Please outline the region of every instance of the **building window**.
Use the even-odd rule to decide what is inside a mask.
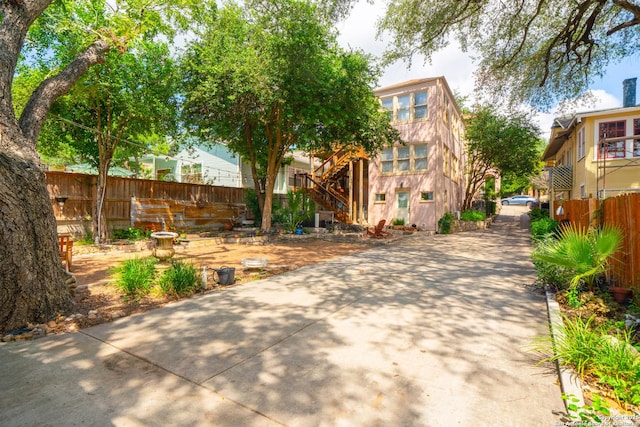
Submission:
[[[428,100],[428,96],[426,91],[422,92],[419,92],[381,99],[382,108],[387,112],[390,121],[407,122],[413,120],[422,120],[427,118],[428,114],[428,108],[427,104]]]
[[[640,157],[640,140],[637,139],[633,141],[633,156],[636,157]],[[636,136],[640,135],[640,119],[635,119],[633,120],[634,126],[634,136]]]
[[[443,172],[445,176],[450,176],[450,152],[449,148],[445,146],[444,148],[443,146]]]
[[[625,137],[626,120],[619,120],[621,121],[607,122],[599,123],[599,135],[601,140],[600,143],[598,156],[601,158],[625,158],[625,141],[612,142],[606,143],[602,140],[606,138]]]
[[[585,126],[578,131],[577,136],[577,161],[578,161],[585,157],[586,153],[585,130]]]
[[[410,146],[397,147],[397,170],[400,172],[406,172],[410,171]]]
[[[417,145],[413,146],[414,150],[414,167],[416,171],[422,171],[427,170],[427,147],[426,143],[421,145]]]
[[[375,203],[385,203],[386,201],[386,193],[376,193],[375,196]]]
[[[393,102],[393,98],[382,99],[382,106],[383,108],[387,113],[389,120],[392,121],[394,120],[393,114],[394,108]]]
[[[410,94],[406,95],[400,96],[397,97],[398,103],[398,107],[397,120],[401,122],[410,120],[411,102],[411,95]]]
[[[428,162],[428,148],[427,144],[417,144],[419,145],[402,146],[383,149],[381,156],[381,174],[404,173],[419,172],[427,170]]]
[[[580,188],[580,195],[581,199],[585,199],[586,197],[585,183],[581,183]]]
[[[434,199],[434,195],[433,191],[427,191],[425,192],[421,192],[420,195],[420,201],[422,202],[433,201]]]
[[[184,183],[203,183],[202,176],[202,166],[201,162],[196,164],[192,164],[182,165],[181,169],[182,177],[181,181]]]
[[[427,91],[423,92],[419,92],[415,93],[414,98],[414,119],[423,119],[427,118]]]
[[[392,148],[387,148],[382,151],[382,172],[385,173],[392,173],[394,170],[393,166],[394,154],[393,156],[394,149]]]

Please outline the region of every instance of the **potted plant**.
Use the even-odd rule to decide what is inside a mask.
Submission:
[[[616,302],[622,305],[626,304],[631,297],[633,293],[631,289],[617,286],[612,286],[608,288]]]
[[[392,223],[393,229],[398,230],[403,230],[405,225],[405,219],[403,218],[396,218],[398,219],[394,219]]]

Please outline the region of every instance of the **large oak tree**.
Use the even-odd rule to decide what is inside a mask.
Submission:
[[[60,97],[68,93],[76,82],[92,67],[105,61],[105,56],[113,48],[125,53],[131,40],[150,33],[151,28],[168,28],[168,22],[186,23],[187,7],[200,17],[203,11],[194,10],[207,6],[203,2],[192,0],[143,1],[139,0],[103,2],[109,6],[108,19],[83,19],[95,16],[95,5],[100,2],[80,1],[23,0],[3,0],[0,4],[0,331],[9,331],[23,326],[29,322],[42,322],[71,309],[73,303],[65,284],[66,277],[59,258],[56,235],[56,224],[44,174],[36,148],[38,137],[52,104]],[[12,87],[20,59],[37,61],[50,53],[50,41],[65,39],[58,37],[60,32],[81,27],[84,35],[75,52],[61,59],[36,87],[18,117],[15,111],[12,96]]]
[[[379,24],[380,31],[389,31],[394,38],[387,52],[387,59],[410,58],[416,53],[422,53],[429,59],[432,54],[448,44],[451,37],[456,37],[464,49],[472,49],[478,54],[479,68],[477,75],[478,88],[494,95],[509,95],[510,100],[517,102],[525,101],[537,107],[551,107],[557,100],[574,98],[582,93],[596,77],[602,76],[607,66],[623,58],[637,53],[637,47],[640,40],[640,4],[632,0],[579,0],[575,1],[557,0],[446,0],[434,1],[412,0],[392,0],[384,17]]]

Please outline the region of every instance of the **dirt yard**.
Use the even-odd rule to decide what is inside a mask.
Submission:
[[[197,245],[193,244],[176,246],[176,257],[191,261],[199,270],[204,266],[208,266],[208,275],[207,292],[216,292],[222,288],[216,283],[216,276],[213,270],[223,267],[235,267],[235,282],[233,286],[239,286],[248,281],[266,277],[283,272],[371,248],[371,244],[363,243],[339,243],[316,239],[307,239],[298,241],[279,240],[273,243],[263,243],[257,244],[201,242]],[[78,286],[75,297],[76,303],[75,314],[71,316],[60,316],[56,322],[50,322],[44,331],[48,333],[72,332],[83,328],[159,307],[177,299],[153,294],[136,301],[126,300],[113,284],[108,282],[112,277],[109,270],[128,258],[151,256],[151,250],[132,251],[123,246],[123,251],[100,252],[74,256],[72,273],[76,278]],[[268,263],[265,269],[245,269],[242,265],[242,260],[248,258],[266,258]]]

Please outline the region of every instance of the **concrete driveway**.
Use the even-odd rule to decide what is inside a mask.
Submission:
[[[522,287],[534,279],[527,232],[519,226],[523,208],[507,207],[491,229],[452,235],[415,236],[371,250],[181,302],[160,309],[66,335],[0,345],[0,409],[2,426],[68,425],[163,426],[556,426],[564,410],[554,366],[537,364],[537,356],[526,349],[534,337],[549,334],[544,298]]]

